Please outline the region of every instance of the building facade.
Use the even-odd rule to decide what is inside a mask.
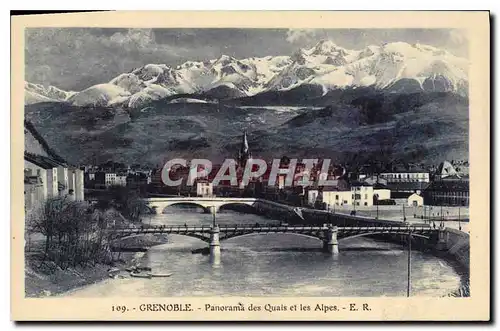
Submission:
[[[353,199],[353,195],[354,195],[350,190],[348,191],[337,191],[330,190],[326,191],[323,191],[322,196],[323,194],[323,202],[327,204],[327,208],[332,209],[336,206],[352,205]]]
[[[196,183],[196,195],[202,197],[212,197],[213,195],[213,184],[207,180],[198,180]]]
[[[374,192],[373,186],[369,184],[360,182],[354,182],[351,184],[351,188],[353,204],[357,206],[373,206],[373,202]]]
[[[414,207],[423,206],[424,204],[424,200],[422,196],[418,194],[415,193],[409,196],[407,201],[408,203],[407,205],[410,207]]]
[[[25,210],[28,214],[34,207],[41,206],[48,199],[62,197],[78,201],[84,201],[83,171],[69,164],[52,150],[30,121],[24,121],[25,144],[24,161],[24,180]]]
[[[380,173],[379,177],[387,181],[387,183],[412,182],[417,182],[428,183],[430,180],[430,176],[429,172],[421,170],[416,170],[414,171],[390,172]]]
[[[468,178],[449,178],[433,181],[423,192],[424,201],[425,205],[434,205],[438,206],[442,205],[449,206],[469,206],[469,182]]]
[[[24,162],[25,204],[26,212],[40,205],[49,198],[65,197],[74,201],[84,201],[84,195],[83,170],[69,167],[65,164],[46,156],[33,154],[25,151]]]

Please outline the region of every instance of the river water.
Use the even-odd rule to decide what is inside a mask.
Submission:
[[[340,254],[337,258],[321,252],[322,242],[313,238],[289,234],[260,234],[232,238],[221,242],[221,261],[215,264],[207,255],[191,254],[193,249],[206,247],[206,243],[195,238],[171,235],[167,244],[154,247],[145,254],[143,263],[151,266],[154,272],[172,272],[172,277],[145,279],[137,278],[111,279],[71,292],[67,296],[82,297],[126,297],[219,296],[405,296],[407,283],[407,250],[397,244],[380,242],[365,238],[344,239],[339,241]],[[437,257],[412,250],[412,295],[427,296],[443,296],[457,289],[460,283],[460,276],[452,266]],[[210,225],[212,220],[211,214],[204,214],[199,210],[169,208],[166,214],[156,215],[143,222],[154,224],[199,224]],[[274,221],[254,215],[227,211],[217,215],[217,223],[222,224],[240,224],[270,223]]]

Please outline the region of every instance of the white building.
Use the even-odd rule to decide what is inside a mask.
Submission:
[[[115,185],[122,186],[126,186],[127,184],[127,174],[125,173],[119,173],[121,174],[116,174],[115,181]]]
[[[422,170],[416,170],[412,171],[407,171],[387,172],[379,174],[379,177],[385,179],[387,183],[408,182],[422,182],[426,183],[430,181],[429,176],[429,172]]]
[[[24,166],[24,182],[25,204],[25,209],[28,213],[33,207],[38,206],[48,199],[59,197],[67,197],[73,200],[84,201],[83,171],[71,167],[49,147],[47,143],[30,122],[25,121],[24,126],[25,141]]]
[[[391,199],[391,190],[388,188],[384,187],[380,185],[375,185],[373,190],[374,194],[374,198],[376,195],[377,200],[386,200]]]
[[[352,205],[352,202],[353,194],[350,190],[348,191],[335,191],[331,190],[333,191],[323,191],[323,202],[327,204],[331,210],[333,207],[334,206]]]
[[[107,187],[116,185],[116,173],[105,173],[105,186]]]
[[[79,169],[70,168],[66,165],[47,156],[31,154],[26,152],[24,157],[25,207],[27,211],[36,206],[41,204],[47,199],[59,197],[67,197],[72,200],[80,201],[84,201],[84,194],[83,171]]]
[[[197,196],[205,197],[209,197],[213,196],[213,185],[212,183],[205,180],[198,180],[196,183],[196,188]]]
[[[424,201],[423,197],[415,193],[408,197],[408,206],[412,207],[413,206],[417,207],[418,206],[422,206],[424,205]]]
[[[365,183],[355,182],[351,184],[351,188],[353,203],[357,206],[373,206],[374,189],[372,185]]]
[[[307,194],[306,198],[307,200],[307,204],[312,205],[314,205],[315,204],[318,197],[319,193],[318,189],[306,189]]]
[[[47,200],[47,190],[46,181],[43,181],[42,178],[46,178],[46,173],[44,172],[42,175],[42,171],[45,171],[44,169],[41,170],[39,169],[36,174],[32,174],[31,169],[25,169],[24,183],[25,205],[25,210],[28,211],[37,206],[41,202]]]

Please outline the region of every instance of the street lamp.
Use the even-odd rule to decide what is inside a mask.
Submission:
[[[460,211],[461,205],[459,203],[458,215],[459,229],[461,232],[462,227],[461,229],[461,216]],[[462,201],[462,206],[464,203],[464,201]]]
[[[460,215],[460,204],[459,206],[458,213],[458,217],[459,229],[461,232],[461,228]]]

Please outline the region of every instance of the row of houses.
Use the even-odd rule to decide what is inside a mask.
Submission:
[[[84,174],[83,170],[69,164],[52,150],[30,122],[25,122],[24,180],[25,212],[29,213],[36,207],[41,205],[47,199],[59,197],[66,197],[71,200],[76,201],[84,201]]]
[[[99,171],[94,172],[85,172],[85,186],[88,188],[92,188],[103,189],[108,188],[112,186],[122,186],[137,187],[147,185],[151,183],[151,176],[150,172],[142,172],[138,171],[130,172],[121,172]]]
[[[390,200],[402,200],[410,206],[432,205],[469,206],[469,176],[461,176],[448,161],[444,161],[439,166],[436,173],[432,174],[432,181],[430,174],[422,170],[382,173],[376,176],[359,175],[359,180],[339,181],[340,185],[307,189],[307,200],[308,204],[314,205],[319,197],[327,207],[350,205],[355,206],[372,206],[376,204],[389,204]]]
[[[330,208],[334,206],[345,206],[343,205],[370,207],[382,200],[387,200],[391,198],[390,191],[389,189],[382,185],[373,185],[360,181],[356,181],[349,183],[344,180],[339,180],[337,186],[330,186],[319,188],[312,188],[306,189],[307,193],[307,198],[308,204],[313,205],[315,204],[318,198]]]
[[[221,182],[216,187],[212,184],[214,177],[218,170],[217,164],[213,167],[212,172],[205,178],[198,179],[191,187],[185,179],[178,187],[170,188],[175,194],[204,196],[240,194],[244,191],[250,196],[267,196],[272,197],[277,191],[282,192],[289,196],[294,196],[296,200],[313,206],[318,199],[331,207],[349,205],[370,207],[376,204],[392,204],[389,200],[406,201],[410,206],[423,204],[432,205],[469,205],[468,177],[459,176],[450,166],[449,162],[444,161],[438,168],[440,172],[432,174],[423,171],[392,173],[384,173],[377,175],[366,176],[362,175],[355,179],[349,179],[345,170],[334,171],[327,174],[317,173],[311,175],[311,179],[323,178],[335,183],[328,186],[316,186],[302,187],[299,183],[301,176],[294,176],[291,187],[286,185],[287,175],[278,175],[274,185],[269,185],[269,178],[268,173],[242,187],[232,185],[228,182]],[[152,173],[152,182],[154,187],[164,187],[160,170]],[[189,167],[180,167],[171,175],[173,179],[185,177],[189,174]],[[241,166],[237,170],[237,181],[241,180]],[[303,169],[298,165],[295,174],[300,174]]]

